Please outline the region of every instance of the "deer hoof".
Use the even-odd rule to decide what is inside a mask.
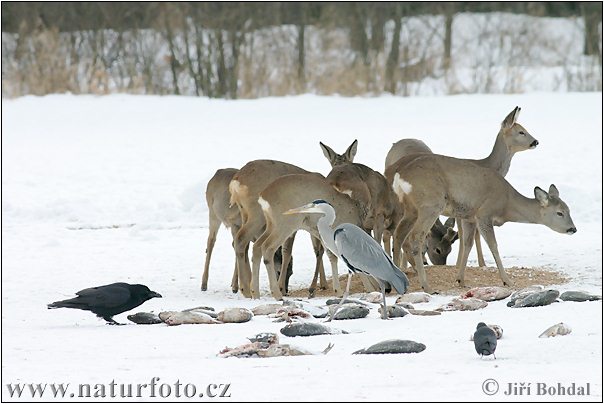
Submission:
[[[309,298],[311,298],[315,297],[315,292],[316,292],[314,288],[309,288],[308,293]]]

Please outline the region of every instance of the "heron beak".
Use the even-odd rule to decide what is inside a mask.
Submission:
[[[283,211],[283,215],[290,215],[304,213],[312,213],[309,209],[313,206],[311,205],[305,205],[300,207],[290,209],[284,212]]]

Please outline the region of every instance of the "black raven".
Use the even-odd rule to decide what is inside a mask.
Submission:
[[[480,322],[477,326],[476,330],[474,334],[474,341],[476,352],[482,356],[484,355],[487,356],[493,354],[494,358],[495,357],[494,353],[496,349],[497,341],[496,333],[489,327],[484,323]]]
[[[48,304],[48,309],[63,308],[72,308],[91,311],[108,322],[113,325],[120,325],[112,317],[116,315],[132,309],[140,305],[151,298],[158,297],[163,297],[158,293],[150,290],[147,286],[138,284],[131,285],[127,283],[119,282],[111,284],[84,289],[76,293],[77,297]]]

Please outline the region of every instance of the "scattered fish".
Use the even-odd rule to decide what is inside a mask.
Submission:
[[[404,308],[408,310],[412,310],[416,308],[410,303],[404,302],[397,302],[399,303],[395,303],[395,304]]]
[[[550,289],[530,294],[520,299],[515,300],[512,306],[510,306],[510,302],[508,302],[508,306],[515,308],[526,307],[532,307],[545,306],[550,304],[554,302],[559,297],[560,293],[556,290]]]
[[[284,302],[284,306],[293,306],[301,309],[309,313],[316,318],[322,318],[327,317],[328,313],[327,309],[320,307],[315,306],[307,302],[300,300],[295,300],[289,301]]]
[[[139,324],[159,324],[163,322],[157,314],[145,312],[137,312],[139,313],[132,314],[127,316],[127,319],[134,323]]]
[[[391,305],[387,306],[388,310],[388,317],[390,318],[403,317],[410,313],[403,307],[399,305]],[[381,314],[382,312],[382,307],[380,306],[377,311]]]
[[[218,314],[215,312],[214,308],[207,306],[201,306],[197,307],[184,310],[182,311],[185,312],[191,311],[200,312],[206,314],[213,318],[217,318]]]
[[[588,293],[583,291],[566,291],[560,295],[560,299],[564,301],[571,301],[578,302],[591,301],[602,300],[602,296]]]
[[[495,301],[504,299],[511,295],[511,290],[507,288],[498,286],[488,286],[486,287],[479,287],[473,288],[461,295],[461,298],[468,298],[473,297],[487,302],[491,301]]]
[[[277,312],[277,310],[281,309],[283,306],[282,304],[271,303],[269,304],[265,304],[252,308],[252,312],[255,316],[268,315],[273,314]]]
[[[541,334],[540,333],[539,338],[543,338],[554,337],[558,335],[566,335],[571,333],[572,331],[571,327],[566,324],[562,322],[552,326],[547,329]]]
[[[423,351],[427,348],[424,344],[409,340],[391,339],[393,340],[388,340],[377,343],[365,349],[363,349],[353,352],[353,354],[390,354],[413,353],[418,353]]]
[[[544,287],[540,285],[535,285],[520,290],[515,292],[510,296],[510,300],[507,304],[508,308],[514,305],[517,300],[521,300],[525,297],[534,293],[540,292],[544,290]]]
[[[366,306],[366,303],[360,300],[352,299],[348,298],[344,300],[344,304],[358,304]],[[341,298],[331,298],[326,301],[326,305],[329,306],[334,306],[340,303]]]
[[[435,310],[439,311],[472,311],[480,309],[485,307],[489,304],[482,300],[475,298],[470,297],[466,299],[455,298],[447,304],[440,307]]]
[[[245,308],[228,308],[218,313],[217,319],[224,323],[241,323],[250,321],[254,315],[251,311]]]
[[[318,323],[304,322],[306,323],[291,323],[287,325],[280,330],[281,334],[289,337],[304,336],[326,335],[343,334],[347,334],[347,332],[340,330],[331,328]]]
[[[172,311],[164,312],[159,313],[159,318],[165,323],[172,326],[176,325],[187,324],[219,324],[221,323],[210,316],[202,312],[199,312],[192,310],[188,311],[184,311],[176,312]]]
[[[219,352],[218,357],[238,357],[242,358],[257,357],[268,357],[291,356],[327,354],[333,348],[333,344],[329,344],[326,349],[319,353],[310,351],[287,344],[279,344],[279,339],[277,334],[273,333],[260,333],[253,337],[248,338],[251,342],[234,348],[225,348]]]
[[[426,316],[434,316],[443,314],[440,311],[428,310],[412,309],[408,309],[409,313],[413,315]]]
[[[370,311],[369,308],[363,305],[355,303],[346,303],[341,306],[338,310],[334,317],[335,320],[344,320],[366,318]],[[337,307],[337,305],[330,305],[329,308],[330,315]]]
[[[314,317],[308,312],[300,308],[293,306],[283,306],[275,313],[268,316],[272,318],[275,318],[274,322],[283,322],[281,321],[291,322],[295,319],[313,319]]]
[[[367,293],[360,299],[371,303],[379,304],[382,303],[382,296],[381,292],[375,291]]]
[[[431,295],[428,294],[424,292],[411,292],[413,293],[408,293],[401,296],[396,300],[396,304],[403,302],[414,304],[421,303],[429,302],[431,299]]]

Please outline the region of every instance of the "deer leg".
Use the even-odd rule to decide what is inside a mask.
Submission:
[[[320,288],[323,290],[327,288],[324,269],[322,257],[324,252],[324,248],[321,242],[322,241],[311,234],[311,240],[315,254],[316,260],[316,264],[312,282],[309,288],[309,296],[312,297],[314,296],[316,289],[318,278],[320,278]]]
[[[217,235],[220,225],[220,220],[216,216],[210,208],[209,215],[209,231],[207,240],[206,253],[203,275],[202,276],[201,291],[207,291],[207,286],[209,274],[209,267],[212,253],[215,243]]]
[[[460,222],[460,229],[463,228],[462,235],[459,240],[460,242],[460,247],[463,246],[462,250],[460,251],[460,255],[461,259],[458,268],[458,273],[456,281],[460,286],[465,286],[465,270],[467,263],[468,257],[473,245],[474,235],[475,230],[476,232],[476,223],[472,221],[464,220]]]
[[[439,212],[444,208],[445,202],[443,199],[442,205],[426,206],[421,209],[418,213],[417,218],[412,228],[405,237],[404,247],[407,246],[406,250],[413,258],[414,264],[422,289],[427,293],[434,293],[428,283],[423,260],[423,249],[427,234],[438,217]]]
[[[463,239],[464,241],[463,232],[463,227],[462,225],[464,220],[460,219],[457,220],[458,233],[459,245],[458,250],[458,254],[456,263],[456,267],[460,269],[462,259],[464,244]]]
[[[286,295],[288,290],[288,286],[289,278],[291,275],[289,272],[289,264],[291,260],[292,254],[292,250],[295,237],[296,233],[293,233],[285,242],[282,247],[282,262],[278,280],[280,289],[282,294]]]
[[[392,237],[391,233],[387,230],[385,230],[382,237],[382,241],[384,246],[384,249],[389,257],[392,258],[392,252],[391,237]]]
[[[275,237],[269,236],[265,241],[262,246],[262,256],[264,257],[264,261],[269,281],[269,284],[272,296],[277,300],[282,300],[283,296],[279,288],[279,284],[276,275],[274,263],[274,259],[276,251],[280,246],[280,242],[277,241]]]
[[[247,228],[243,225],[237,233],[234,242],[234,246],[236,254],[236,259],[239,281],[242,294],[246,297],[251,297],[250,289],[251,275],[248,259],[248,252],[249,244],[251,241],[248,236]]]
[[[406,263],[404,263],[405,257],[401,253],[404,248],[402,247],[405,240],[417,221],[418,217],[418,212],[416,208],[410,204],[405,206],[405,213],[402,220],[400,221],[395,230],[393,240],[393,260],[395,264],[401,267],[406,267]]]
[[[332,270],[332,280],[334,293],[335,293],[337,297],[342,296],[342,292],[339,280],[337,264],[337,258],[332,252],[327,249],[326,248],[327,255],[330,261]]]
[[[497,265],[501,279],[506,287],[513,286],[511,281],[505,272],[498,250],[498,248],[492,224],[487,222],[481,221],[478,227],[481,234],[487,243],[488,246],[492,253]]]
[[[237,262],[235,262],[234,270],[231,284],[231,288],[233,293],[237,293],[239,288],[239,279],[237,267]],[[232,226],[231,228],[231,232],[233,239],[233,241],[236,236],[237,232],[240,228],[237,226]],[[234,247],[234,241],[233,243],[233,249]]]
[[[252,252],[252,278],[250,283],[250,287],[251,297],[255,299],[260,298],[259,281],[259,275],[261,259],[262,259],[264,251],[263,247],[269,235],[268,229],[254,242]]]
[[[479,267],[486,267],[482,248],[481,244],[480,235],[479,231],[475,231],[475,244],[477,252],[478,259],[478,263]]]

